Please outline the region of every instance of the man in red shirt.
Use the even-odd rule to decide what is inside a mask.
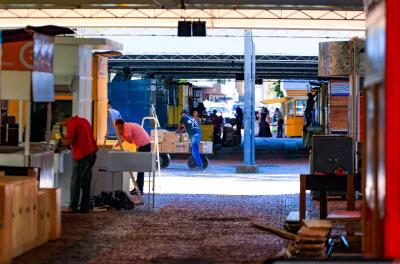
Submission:
[[[96,159],[97,146],[93,134],[92,128],[89,122],[84,118],[76,116],[73,117],[69,116],[64,119],[64,124],[67,128],[67,135],[62,139],[62,143],[67,146],[70,145],[72,148],[74,162],[73,163],[73,174],[71,179],[70,206],[70,212],[78,212],[78,205],[81,191],[82,189],[82,193],[79,212],[88,213],[90,209],[90,189],[91,185],[92,169]]]
[[[128,143],[136,145],[138,152],[151,152],[151,138],[147,132],[139,125],[135,123],[131,123],[125,122],[121,119],[117,119],[115,122],[117,129],[118,134],[121,136],[121,142],[127,141]],[[144,179],[144,172],[138,172],[137,179],[137,183],[140,190],[141,194],[143,194]],[[137,190],[134,190],[130,193],[136,194]]]

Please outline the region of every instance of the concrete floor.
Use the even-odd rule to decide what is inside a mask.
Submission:
[[[259,162],[261,174],[237,174],[233,172],[240,161],[211,160],[209,168],[203,172],[194,172],[186,169],[185,160],[173,161],[168,169],[163,169],[162,174],[157,180],[156,209],[148,211],[146,205],[137,207],[129,211],[121,211],[93,212],[89,214],[63,214],[63,231],[61,239],[50,242],[15,259],[12,263],[170,263],[263,263],[265,259],[274,257],[288,242],[283,239],[252,227],[249,221],[256,219],[282,229],[288,212],[298,210],[299,173],[308,173],[308,164],[307,159],[264,158]],[[318,217],[318,203],[307,197],[307,207],[310,217],[314,218]],[[328,203],[328,211],[345,207],[345,201]]]
[[[236,167],[242,163],[238,161],[232,161],[210,160],[210,165],[205,171],[192,171],[188,170],[184,161],[173,161],[167,169],[163,169],[161,176],[157,182],[156,189],[158,193],[169,194],[201,194],[224,195],[267,195],[294,194],[299,192],[299,174],[303,173],[308,173],[309,169],[308,164],[306,159],[289,160],[281,159],[264,160],[264,163],[258,163],[259,170],[259,174],[236,174]]]
[[[254,228],[250,224],[250,219],[258,219],[281,228],[288,213],[298,208],[299,173],[308,173],[308,159],[285,159],[267,158],[259,163],[261,174],[235,174],[235,169],[241,162],[235,161],[211,160],[209,168],[201,173],[187,170],[184,160],[173,161],[168,169],[163,169],[162,174],[157,180],[156,209],[149,212],[146,205],[138,207],[130,211],[113,211],[85,214],[63,214],[63,234],[61,240],[50,242],[15,259],[13,263],[261,263],[264,258],[273,256],[286,244],[284,240]],[[316,207],[308,201],[309,209],[316,212]]]
[[[235,174],[236,166],[240,165],[243,158],[242,146],[217,149],[216,154],[210,157],[210,166],[204,171],[191,171],[187,169],[185,160],[173,160],[168,169],[163,169],[160,177],[156,179],[156,208],[148,212],[146,205],[137,207],[130,211],[119,211],[113,210],[87,214],[63,214],[63,234],[60,240],[50,242],[15,259],[12,263],[262,263],[265,258],[273,257],[285,245],[286,241],[250,226],[250,219],[257,219],[281,228],[288,213],[298,209],[299,174],[309,172],[308,159],[301,150],[301,139],[256,138],[257,163],[261,172],[257,174]],[[307,203],[311,214],[315,215],[317,211],[316,205],[308,199]]]

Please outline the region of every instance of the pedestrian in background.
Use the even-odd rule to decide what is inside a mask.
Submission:
[[[194,119],[195,119],[199,126],[200,124],[201,126],[201,118],[199,112],[197,110],[193,110],[193,114],[192,115]]]
[[[263,108],[261,113],[259,127],[260,125],[259,132],[259,137],[272,137],[272,134],[270,128],[270,119],[269,112],[267,109]]]
[[[108,101],[108,115],[109,115],[107,119],[108,130],[108,134],[107,137],[110,138],[115,139],[116,135],[116,132],[114,127],[115,125],[115,121],[118,119],[122,119],[122,114],[121,116],[120,112],[115,109],[113,109],[111,101]]]
[[[260,127],[260,123],[259,118],[260,120],[259,113],[258,111],[255,111],[255,133],[254,133],[257,138],[259,135]]]
[[[241,131],[243,126],[243,110],[239,107],[237,107],[236,110],[236,127],[237,127],[236,131],[237,135],[241,135]]]
[[[221,139],[221,128],[223,123],[223,119],[222,114],[217,115],[217,109],[216,111],[214,108],[212,117],[213,129],[213,143],[216,144],[220,143]]]
[[[279,108],[276,108],[275,113],[276,114],[274,114],[277,121],[278,129],[278,133],[277,137],[280,138],[284,137],[283,136],[283,126],[284,122],[283,115]]]

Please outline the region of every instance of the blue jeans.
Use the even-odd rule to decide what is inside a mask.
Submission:
[[[192,155],[196,162],[199,168],[202,168],[203,166],[202,161],[199,150],[199,147],[202,135],[200,134],[202,133],[198,133],[196,134],[190,135],[190,138],[192,150]]]

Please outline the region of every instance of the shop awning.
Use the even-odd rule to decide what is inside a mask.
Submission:
[[[271,104],[284,103],[290,100],[290,98],[284,97],[280,98],[269,99],[261,101],[262,104]]]

